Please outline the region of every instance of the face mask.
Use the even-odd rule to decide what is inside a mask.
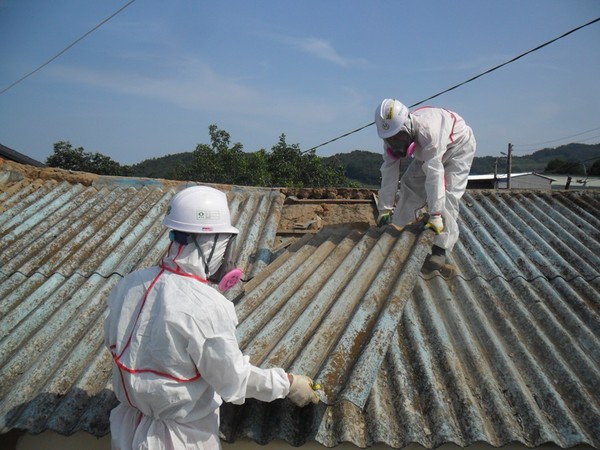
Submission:
[[[179,231],[173,230],[168,234],[171,241],[183,245],[193,244],[197,248],[203,267],[206,278],[213,283],[217,284],[219,291],[225,292],[237,284],[243,278],[243,273],[240,268],[235,268],[232,256],[236,235],[226,234],[191,234]]]
[[[225,249],[222,254],[218,268],[216,272],[209,276],[209,280],[215,283],[218,283],[218,289],[223,293],[235,286],[243,277],[243,272],[238,268],[234,267],[233,252],[235,245],[236,235],[227,235],[227,240]]]
[[[386,153],[390,156],[391,159],[396,160],[405,157],[407,153],[408,148],[404,145],[392,145],[387,139],[386,141],[386,145],[385,149]]]
[[[407,152],[410,146],[413,141],[410,134],[403,128],[400,132],[390,137],[385,139],[386,148],[386,152],[394,159],[402,158],[407,156]]]

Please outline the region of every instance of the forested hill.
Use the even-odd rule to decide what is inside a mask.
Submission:
[[[588,175],[600,175],[600,144],[590,145],[573,143],[555,148],[542,149],[531,154],[521,156],[517,153],[513,153],[512,164],[512,173],[531,172],[554,174],[583,174],[584,169]],[[347,178],[369,187],[375,187],[379,185],[380,175],[380,168],[382,160],[381,153],[359,150],[355,150],[349,153],[342,153],[322,158],[325,163],[344,166]],[[192,152],[184,152],[151,159],[143,161],[133,166],[133,176],[159,178],[170,178],[176,167],[180,165],[188,165],[193,159]],[[475,157],[471,171],[473,175],[493,173],[495,164],[499,173],[505,173],[507,158],[499,155],[495,156]]]
[[[590,145],[574,143],[558,147],[543,149],[528,155],[519,156],[518,153],[513,153],[512,162],[512,173],[527,172],[532,172],[554,174],[574,174],[581,175],[585,173],[596,176],[600,175],[600,144]],[[356,150],[350,153],[338,154],[323,159],[326,161],[341,164],[346,168],[346,176],[350,179],[358,181],[368,186],[375,186],[379,184],[380,168],[382,161],[382,154],[366,151]],[[498,173],[507,173],[507,157],[499,156],[474,157],[470,174],[474,175],[493,174],[496,163]]]
[[[133,171],[132,175],[136,177],[160,178],[169,179],[174,178],[176,170],[181,166],[188,166],[193,160],[193,152],[183,152],[145,160],[132,166]]]
[[[595,162],[600,168],[600,144],[589,145],[577,143],[572,143],[554,148],[546,148],[527,155],[520,156],[518,152],[513,152],[512,163],[512,173],[531,172],[554,174],[583,174],[584,170],[589,173]],[[493,173],[496,161],[498,161],[498,173],[506,172],[507,157],[499,156],[476,157],[472,165],[471,174],[475,175]]]
[[[382,163],[382,157],[381,153],[377,153],[359,150],[355,150],[350,153],[344,153],[336,154],[330,157],[322,158],[326,164],[342,165],[345,169],[345,174],[348,179],[359,182],[366,186],[375,186],[380,184],[380,167]]]

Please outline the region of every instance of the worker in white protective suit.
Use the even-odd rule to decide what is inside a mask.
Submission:
[[[286,397],[299,406],[319,402],[311,379],[305,376],[288,374],[281,368],[263,369],[252,365],[239,349],[235,331],[238,322],[233,304],[207,282],[220,282],[220,288],[230,288],[241,275],[239,271],[226,272],[233,241],[239,230],[231,225],[226,195],[222,192],[206,186],[195,186],[183,190],[173,197],[163,222],[170,230],[171,241],[167,254],[158,266],[133,272],[120,281],[112,291],[108,300],[109,314],[105,322],[105,342],[113,358],[113,388],[120,403],[110,414],[112,449],[219,449],[219,407],[223,401],[241,404],[249,397],[268,402]]]
[[[441,108],[423,107],[410,112],[406,106],[394,99],[384,99],[375,111],[375,121],[379,137],[383,139],[383,163],[381,167],[381,185],[378,202],[379,215],[377,221],[379,227],[391,222],[401,227],[418,219],[419,213],[426,209],[428,213],[426,226],[436,232],[431,254],[425,264],[427,270],[436,270],[446,264],[446,253],[452,250],[459,237],[457,220],[459,213],[459,202],[465,191],[468,177],[476,148],[476,143],[472,130],[457,113]],[[401,158],[412,157],[412,161],[401,178],[397,204],[395,204],[398,186]]]

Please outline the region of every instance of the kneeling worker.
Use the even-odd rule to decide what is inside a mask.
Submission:
[[[105,342],[113,358],[113,387],[120,404],[111,412],[110,419],[113,450],[150,449],[219,449],[219,407],[223,401],[241,404],[249,397],[268,402],[286,397],[299,406],[318,402],[318,397],[312,388],[312,380],[306,376],[288,374],[281,368],[264,369],[253,366],[240,350],[235,332],[238,321],[233,304],[214,288],[208,285],[208,280],[218,283],[227,277],[229,257],[238,230],[232,226],[226,196],[223,192],[203,185],[182,190],[173,197],[163,222],[170,230],[170,243],[167,254],[158,266],[136,271],[123,278],[112,291],[108,300],[109,314],[105,322]]]
[[[442,108],[422,107],[410,113],[404,104],[394,99],[384,99],[375,111],[375,122],[378,134],[384,144],[381,187],[379,193],[379,208],[378,227],[391,222],[402,227],[415,220],[417,212],[426,205],[429,216],[427,226],[436,232],[432,252],[424,268],[436,271],[446,263],[446,252],[452,250],[459,237],[457,220],[459,213],[459,202],[465,191],[468,177],[476,148],[476,143],[472,130],[457,113]],[[413,160],[401,178],[397,205],[394,205],[397,193],[401,158],[413,156]]]

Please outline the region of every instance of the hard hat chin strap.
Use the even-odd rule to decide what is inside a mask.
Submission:
[[[210,279],[210,263],[214,254],[219,236],[219,234],[215,234],[211,250],[207,260],[201,248],[198,244],[194,237],[193,239],[194,244],[198,250],[199,253],[204,265],[204,269],[205,273],[207,279]]]
[[[409,114],[401,129],[401,131],[405,131],[408,135],[409,137],[411,142],[415,140],[415,132],[413,123],[412,119],[412,115]]]

